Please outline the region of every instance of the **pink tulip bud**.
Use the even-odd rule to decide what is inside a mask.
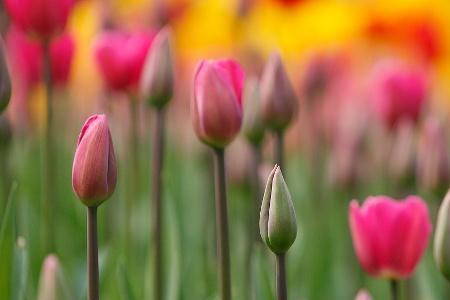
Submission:
[[[236,136],[239,132],[242,120],[242,92],[245,74],[240,65],[236,62],[232,60],[204,60],[198,65],[195,76],[194,81],[193,97],[191,103],[191,114],[195,132],[201,141],[213,147],[224,147],[230,143]]]
[[[362,290],[359,290],[355,298],[355,300],[372,300],[372,298],[370,294],[364,289],[360,289]]]
[[[422,199],[416,196],[410,196],[402,201],[398,201],[386,196],[368,197],[361,208],[355,199],[349,205],[349,223],[355,251],[360,263],[365,271],[372,275],[398,279],[407,277],[411,275],[427,246],[431,230],[431,223],[426,204]]]
[[[419,118],[425,104],[428,92],[428,86],[426,72],[414,68],[398,61],[389,61],[382,61],[375,66],[373,73],[371,89],[372,100],[374,109],[380,119],[391,127],[397,124],[400,119],[407,119],[416,122]]]
[[[424,123],[419,137],[417,153],[416,172],[418,183],[426,189],[432,190],[444,185],[447,187],[449,176],[450,178],[450,163],[447,133],[443,124],[437,118],[428,118]]]
[[[61,296],[58,290],[58,280],[60,268],[58,259],[55,255],[51,254],[45,258],[42,266],[39,283],[39,287],[37,299],[40,300],[57,300]]]
[[[8,104],[10,100],[11,94],[11,84],[10,77],[8,69],[6,62],[6,55],[5,46],[3,42],[0,37],[0,114],[5,109]]]
[[[97,206],[110,197],[114,191],[116,184],[117,171],[115,155],[106,115],[93,115],[85,123],[81,131],[78,141],[73,164],[72,177],[72,183],[73,189],[82,202],[87,206]]]
[[[75,42],[72,35],[66,33],[56,39],[52,42],[50,50],[51,62],[51,72],[53,84],[60,86],[65,85],[68,81],[72,64],[72,60],[74,55],[75,49]]]
[[[102,32],[95,44],[95,57],[98,68],[105,83],[110,89],[118,91],[129,91],[136,88],[140,79],[143,66],[148,51],[152,43],[154,33],[135,32],[131,33],[110,30]]]
[[[43,40],[47,40],[51,38],[55,35],[63,31],[66,25],[69,16],[74,4],[75,0],[4,0],[5,7],[11,18],[13,23],[27,32],[36,35]]]
[[[170,29],[166,27],[161,30],[155,38],[152,44],[151,50],[148,53],[141,78],[140,84],[141,92],[148,103],[156,107],[161,108],[172,98],[174,86],[174,79],[173,62],[171,40],[171,34]]]
[[[280,55],[277,53],[273,53],[270,57],[265,67],[261,82],[261,94],[262,110],[263,117],[268,127],[274,130],[283,130],[291,123],[297,113],[298,107],[297,98],[282,62]]]

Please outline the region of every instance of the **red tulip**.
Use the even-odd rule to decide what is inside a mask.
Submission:
[[[372,96],[372,100],[375,111],[381,120],[391,127],[397,124],[400,119],[406,119],[415,122],[418,120],[425,104],[428,92],[428,86],[426,73],[421,70],[415,69],[400,62],[396,61],[383,61],[376,65],[373,74],[371,90]]]
[[[82,202],[87,206],[97,206],[110,197],[114,191],[116,184],[117,172],[115,155],[106,115],[93,115],[85,123],[81,131],[78,141],[73,164],[72,177],[72,183],[73,189]]]
[[[42,47],[38,42],[28,39],[25,33],[18,28],[14,26],[8,30],[6,37],[6,42],[13,75],[13,79],[18,80],[25,88],[29,88],[40,82],[42,77],[43,59],[43,51]],[[50,48],[52,80],[55,85],[63,85],[67,83],[70,74],[71,64],[75,49],[75,45],[73,37],[68,32],[52,41]]]
[[[242,92],[245,75],[243,70],[239,64],[232,60],[204,60],[198,65],[195,76],[194,81],[193,95],[191,103],[191,113],[195,132],[201,141],[211,146],[220,148],[224,147],[232,141],[239,132],[242,120]]]
[[[63,31],[65,27],[72,8],[74,4],[74,0],[5,0],[4,2],[6,10],[7,10],[14,24],[21,28],[28,33],[36,35],[43,40],[47,40],[51,38],[55,35]]]
[[[109,88],[119,91],[126,91],[137,88],[147,53],[151,45],[154,35],[153,33],[136,32],[132,33],[128,33],[120,31],[111,31],[102,32],[95,45],[95,54],[96,62],[104,81]]]
[[[410,196],[400,202],[385,196],[368,197],[362,207],[354,199],[349,206],[349,222],[354,248],[360,263],[365,271],[374,276],[380,276],[397,279],[409,277],[426,249],[431,231],[431,223],[427,207],[423,200],[416,196]]]

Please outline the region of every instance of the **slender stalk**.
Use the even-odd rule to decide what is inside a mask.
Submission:
[[[87,256],[88,278],[88,300],[99,300],[99,278],[98,255],[98,249],[97,226],[97,207],[87,207]]]
[[[133,198],[137,197],[140,191],[139,178],[140,178],[139,153],[139,112],[138,99],[135,97],[131,97],[130,102],[131,130],[130,134],[131,140],[131,153],[132,173],[131,177],[133,181]]]
[[[278,130],[274,132],[274,159],[276,164],[280,166],[281,169],[284,173],[284,131],[282,130]]]
[[[398,300],[400,299],[399,286],[399,281],[395,279],[391,279],[390,281],[391,297],[392,300]]]
[[[286,275],[285,258],[285,254],[277,254],[276,257],[276,280],[277,296],[277,300],[287,300],[287,292]]]
[[[155,221],[154,226],[154,244],[155,248],[154,255],[154,299],[159,300],[163,298],[163,285],[162,278],[163,280],[162,264],[163,260],[162,253],[162,241],[163,219],[163,214],[161,198],[162,190],[162,173],[164,157],[165,118],[165,111],[159,108],[156,112],[156,124],[154,132],[153,145],[152,183],[152,194],[154,218]]]
[[[220,289],[221,300],[227,300],[231,299],[231,286],[230,263],[228,227],[227,199],[226,192],[225,172],[224,155],[224,149],[214,148],[214,162],[215,184],[216,210],[216,221],[217,243],[218,265],[218,277]]]
[[[51,252],[55,249],[53,243],[54,232],[52,206],[53,202],[54,178],[53,174],[54,170],[53,165],[56,160],[55,155],[53,140],[53,88],[51,74],[51,68],[50,45],[48,41],[44,43],[44,78],[47,98],[46,111],[46,123],[44,135],[43,151],[42,184],[42,224],[43,228],[42,233],[43,250],[45,254]]]
[[[252,239],[255,241],[262,241],[259,237],[259,228],[258,223],[259,215],[262,199],[262,193],[260,180],[259,175],[259,170],[262,158],[261,145],[252,145],[252,151],[251,174],[251,180],[252,188],[254,199],[252,207],[251,215],[252,229],[251,227],[252,233]]]

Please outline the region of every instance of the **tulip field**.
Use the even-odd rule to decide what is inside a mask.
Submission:
[[[450,300],[450,4],[445,0],[357,1],[307,0],[0,0],[0,300],[196,300],[201,299],[236,300]]]

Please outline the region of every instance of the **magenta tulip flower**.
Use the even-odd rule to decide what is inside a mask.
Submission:
[[[355,251],[360,263],[365,271],[371,275],[397,279],[405,278],[411,275],[427,246],[432,227],[426,204],[422,199],[416,196],[410,196],[400,202],[386,196],[368,197],[361,208],[355,199],[350,203],[349,212],[349,223]]]
[[[49,40],[56,34],[63,32],[70,14],[76,0],[4,0],[5,7],[11,18],[13,23],[28,33],[38,36],[41,40]]]
[[[62,86],[66,84],[69,80],[71,67],[74,54],[75,50],[75,42],[72,35],[66,33],[56,39],[52,42],[50,50],[51,62],[51,72],[53,83],[58,86]]]
[[[116,184],[117,172],[115,155],[106,115],[92,115],[86,122],[82,128],[78,141],[73,164],[72,177],[72,183],[73,189],[82,202],[88,207],[97,206],[107,199],[114,191]]]
[[[194,130],[201,141],[213,147],[222,148],[229,144],[236,136],[239,132],[242,121],[242,92],[245,75],[243,69],[235,60],[204,60],[198,66],[195,74],[193,95],[191,103],[191,114],[194,126]]]
[[[421,113],[426,103],[428,92],[428,85],[426,72],[422,70],[414,68],[398,61],[387,60],[379,63],[374,68],[370,93],[374,109],[381,121],[392,127],[398,123],[400,119],[406,119],[415,122],[419,119]]]
[[[121,31],[111,31],[102,32],[95,44],[95,57],[98,68],[105,83],[110,89],[118,91],[129,91],[137,88],[147,53],[152,43],[154,37],[154,33],[137,32],[129,33]]]

